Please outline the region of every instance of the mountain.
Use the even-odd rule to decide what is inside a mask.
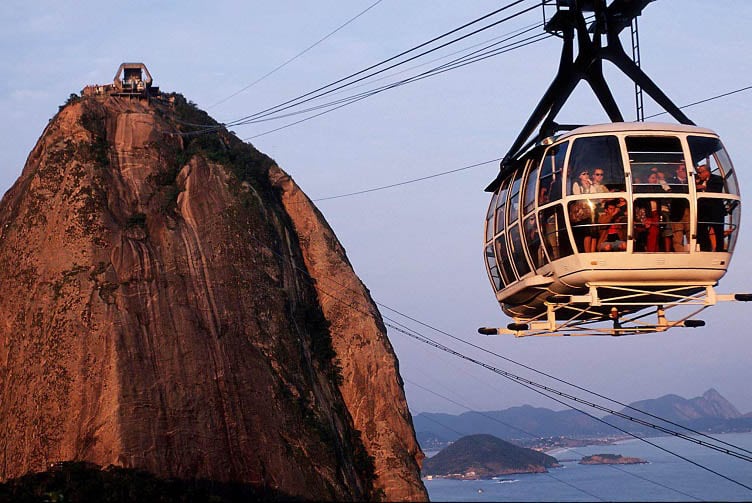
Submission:
[[[752,427],[752,421],[743,418],[742,414],[726,399],[712,387],[701,396],[690,399],[686,399],[674,394],[665,395],[659,398],[639,401],[630,404],[631,407],[675,423],[683,425],[699,431],[749,431]],[[603,418],[605,421],[630,431],[649,432],[649,428],[637,426],[630,422],[612,415]],[[631,410],[625,409],[624,413],[634,415]],[[647,416],[645,420],[652,420]]]
[[[526,405],[498,411],[471,411],[456,415],[437,413],[422,413],[414,416],[414,426],[422,446],[425,438],[433,436],[446,442],[453,441],[464,435],[484,433],[511,440],[525,440],[556,436],[606,435],[613,431],[601,423],[574,410],[554,411],[549,409]]]
[[[414,416],[414,425],[421,445],[435,447],[441,442],[451,442],[464,435],[484,433],[516,441],[529,441],[536,438],[557,437],[603,437],[624,434],[614,428],[574,410],[555,411],[526,405],[498,411],[479,412],[475,411],[456,415],[437,413],[422,413]],[[620,412],[652,422],[659,420],[636,413],[633,408],[697,430],[718,432],[725,431],[752,431],[752,417],[740,414],[738,410],[714,389],[710,389],[700,397],[686,399],[673,394],[654,399],[640,401],[630,404],[633,409],[624,407]],[[603,420],[620,428],[640,434],[656,434],[656,431],[613,415],[607,415]]]
[[[29,156],[20,178],[0,201],[0,451],[0,481],[47,469],[49,463],[71,461],[142,470],[159,477],[249,484],[287,497],[319,500],[427,500],[419,470],[423,455],[416,441],[394,353],[376,307],[326,220],[289,176],[268,157],[240,140],[178,94],[142,99],[98,92],[80,98],[74,95],[51,120]],[[214,125],[197,133],[193,123]]]
[[[676,395],[670,394],[656,399],[642,400],[630,405],[635,408],[675,422],[689,421],[706,418],[735,419],[743,416],[740,412],[727,400],[715,390],[711,388],[702,395],[688,400]]]
[[[462,437],[432,457],[425,460],[423,470],[423,474],[437,476],[450,476],[454,478],[489,478],[502,475],[516,473],[532,473],[547,472],[546,468],[558,466],[557,459],[540,452],[516,446],[491,435],[478,434]]]

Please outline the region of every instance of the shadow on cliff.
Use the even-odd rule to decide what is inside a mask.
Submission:
[[[223,502],[268,501],[306,501],[276,490],[245,483],[234,483],[220,482],[204,479],[185,480],[181,479],[163,479],[145,471],[121,468],[112,466],[102,469],[95,464],[83,462],[65,462],[57,464],[46,472],[28,474],[0,485],[0,502],[146,502]]]

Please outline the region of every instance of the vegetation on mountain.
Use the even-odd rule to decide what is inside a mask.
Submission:
[[[173,478],[169,479],[159,478],[145,471],[112,466],[102,469],[95,464],[84,462],[65,462],[56,464],[49,471],[28,474],[0,485],[0,501],[27,502],[81,502],[122,503],[138,501],[168,501],[172,502],[205,501],[220,503],[252,501],[305,501],[268,487],[244,483],[226,483],[204,479],[185,480]]]

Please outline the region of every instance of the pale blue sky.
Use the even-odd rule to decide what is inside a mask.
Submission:
[[[35,2],[5,1],[0,9],[0,57],[5,75],[0,84],[0,105],[4,118],[0,132],[0,190],[6,191],[19,175],[29,151],[60,104],[87,84],[109,82],[122,61],[143,61],[162,90],[180,92],[223,122],[262,110],[353,73],[500,7],[507,2],[473,1],[383,0],[379,5],[295,61],[248,90],[218,106],[209,107],[259,78],[371,5],[374,0],[274,1],[244,2]],[[750,331],[752,305],[724,304],[705,312],[705,328],[626,338],[485,338],[476,334],[477,326],[506,326],[487,279],[482,258],[483,219],[490,196],[482,190],[496,176],[496,163],[442,177],[370,194],[322,202],[318,205],[336,232],[356,270],[377,301],[445,331],[543,371],[626,402],[673,393],[692,398],[713,386],[744,412],[752,411]],[[446,74],[392,90],[296,126],[252,140],[255,146],[276,160],[313,199],[371,188],[458,168],[503,156],[555,73],[559,55],[559,40],[551,39]],[[679,106],[752,84],[748,22],[752,17],[752,1],[656,0],[640,19],[643,67]],[[412,412],[465,410],[411,385],[416,382],[475,409],[492,410],[528,403],[555,408],[560,406],[493,374],[390,331]],[[735,162],[743,194],[750,192],[752,177],[745,161],[752,158],[752,144],[749,140],[751,91],[685,110],[696,123],[719,132]],[[752,239],[745,209],[739,243],[728,275],[721,281],[719,292],[752,291]],[[588,90],[580,88],[559,117],[562,122],[599,122],[607,120]],[[420,328],[421,332],[484,361],[535,380],[542,378]],[[542,20],[539,9],[458,46],[464,47]],[[607,72],[626,117],[634,118],[632,85],[611,71]],[[285,122],[235,128],[241,138],[251,137]],[[646,114],[661,111],[647,98]]]

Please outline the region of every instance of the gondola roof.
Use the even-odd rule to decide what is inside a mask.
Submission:
[[[715,132],[706,128],[696,126],[655,122],[615,122],[609,123],[582,126],[558,136],[557,141],[574,135],[587,134],[630,132],[634,131],[641,132],[695,133],[708,134],[715,134]]]

